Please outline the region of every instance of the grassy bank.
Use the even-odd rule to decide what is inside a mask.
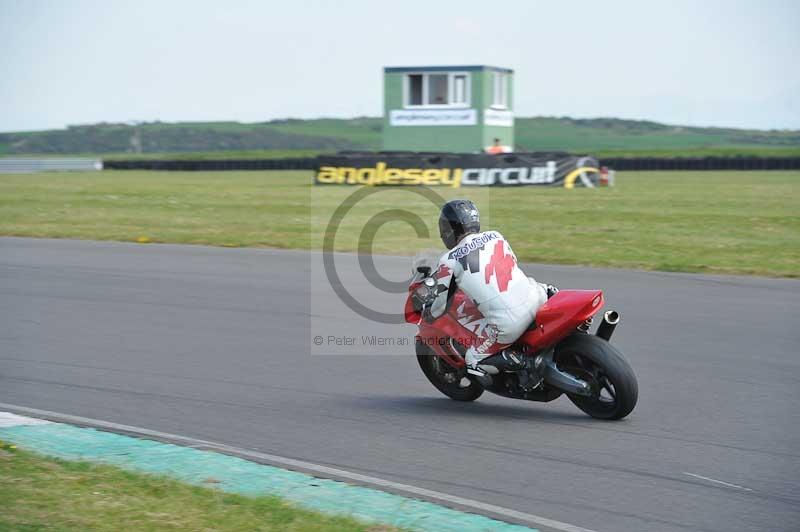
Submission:
[[[800,172],[639,172],[619,174],[616,188],[595,190],[540,187],[436,189],[443,197],[472,196],[485,214],[487,225],[498,229],[510,239],[519,258],[526,261],[679,271],[747,274],[800,277]],[[356,190],[350,187],[312,187],[310,172],[162,172],[120,171],[95,173],[0,175],[0,234],[4,235],[224,245],[319,249],[321,233],[332,210]],[[358,234],[372,214],[393,206],[413,210],[435,228],[436,207],[418,196],[396,189],[383,191],[349,214],[336,241],[337,250],[358,250]],[[407,224],[392,222],[378,230],[374,252],[405,255],[429,246],[431,241],[417,240]]]
[[[257,157],[271,157],[268,152],[359,150],[381,149],[383,121],[380,117],[360,117],[349,119],[289,119],[258,123],[218,122],[195,122],[124,124],[105,123],[70,127],[59,130],[0,133],[0,156],[17,156],[23,154],[104,154],[111,157],[129,157],[136,147],[148,157],[163,158],[186,154],[194,158],[221,158],[240,157],[249,152],[261,153]],[[517,151],[567,151],[611,157],[618,153],[628,156],[663,156],[674,157],[716,155],[796,156],[800,150],[800,132],[785,130],[772,131],[667,125],[654,122],[607,118],[587,119],[539,116],[515,118],[515,142]]]
[[[169,479],[130,472],[114,467],[52,459],[5,446],[0,450],[0,530],[87,530],[116,532],[120,530],[196,531],[201,530],[234,531],[250,530],[303,531],[336,530],[347,531],[390,530],[386,527],[373,527],[348,518],[333,517],[292,507],[273,497],[251,498],[213,490],[214,480],[209,478],[209,488],[193,486]]]

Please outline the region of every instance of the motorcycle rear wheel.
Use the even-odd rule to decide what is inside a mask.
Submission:
[[[456,370],[439,357],[427,346],[417,340],[416,345],[416,356],[420,367],[427,378],[441,393],[454,400],[467,402],[476,400],[483,394],[484,390],[480,384],[470,379],[470,385],[464,388],[460,387],[461,378]]]
[[[590,383],[593,393],[591,397],[567,394],[570,400],[580,409],[591,417],[606,420],[616,420],[624,418],[635,408],[638,398],[638,385],[636,377],[632,369],[621,353],[607,341],[594,335],[586,334],[573,334],[556,347],[554,359],[559,369]]]

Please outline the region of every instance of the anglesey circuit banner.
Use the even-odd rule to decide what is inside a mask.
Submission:
[[[511,186],[534,185],[560,186],[571,188],[576,186],[595,187],[600,183],[599,165],[595,157],[574,155],[562,152],[513,153],[496,155],[484,154],[419,153],[407,152],[364,153],[357,152],[341,152],[335,155],[322,155],[318,157],[315,184],[326,185],[437,185],[454,187],[467,186]]]

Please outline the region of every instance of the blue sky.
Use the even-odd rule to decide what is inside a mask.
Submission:
[[[515,68],[515,108],[517,116],[621,117],[691,125],[800,130],[800,1],[547,1],[330,1],[82,1],[0,0],[0,131],[32,130],[106,121],[157,120],[168,121],[232,120],[251,122],[282,118],[377,116],[382,112],[382,67],[389,65],[490,64]]]

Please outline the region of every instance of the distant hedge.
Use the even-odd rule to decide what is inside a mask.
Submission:
[[[6,154],[48,154],[137,152],[194,152],[229,150],[257,150],[266,148],[275,150],[298,149],[330,150],[351,149],[359,146],[347,139],[327,136],[284,132],[268,127],[250,127],[225,128],[199,125],[189,127],[171,126],[156,127],[152,125],[139,128],[122,124],[108,124],[106,125],[70,126],[65,130],[19,133],[0,133],[0,145]]]

